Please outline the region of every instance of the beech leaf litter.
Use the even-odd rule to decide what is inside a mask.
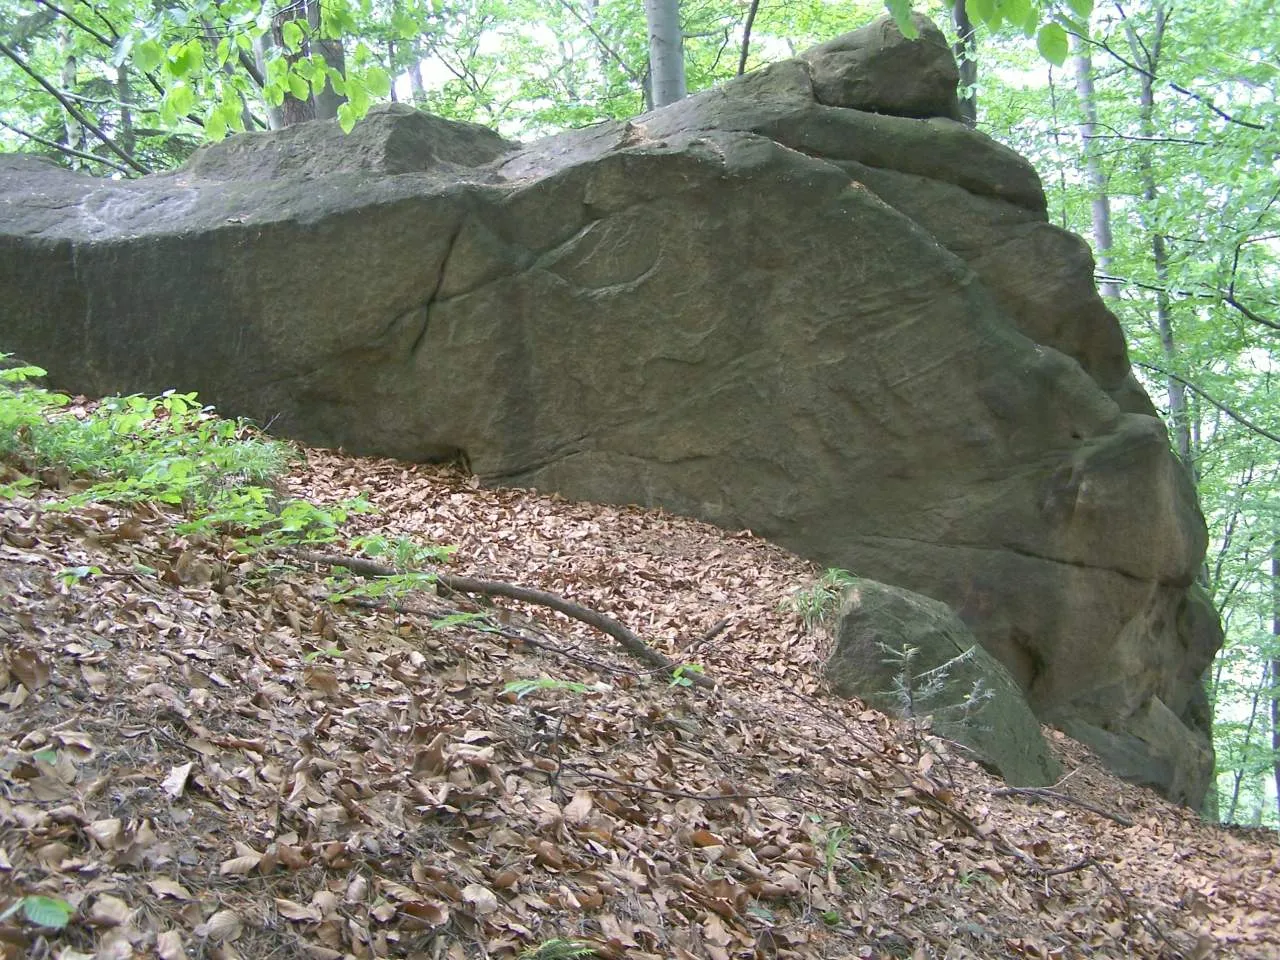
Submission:
[[[756,537],[640,508],[580,504],[526,490],[486,490],[456,470],[312,451],[281,485],[323,506],[364,492],[379,512],[351,518],[347,532],[457,548],[436,572],[550,593],[611,620],[665,658],[642,662],[602,628],[534,603],[428,585],[394,596],[333,598],[334,564],[291,554],[241,553],[230,538],[180,536],[163,506],[47,508],[40,494],[0,504],[0,958],[62,958],[565,958],[1272,958],[1280,957],[1280,845],[1272,832],[1221,828],[1105,773],[1086,749],[1047,729],[1067,774],[1051,791],[1010,791],[951,746],[857,703],[827,695],[820,674],[830,641],[779,604],[818,577],[815,567]]]

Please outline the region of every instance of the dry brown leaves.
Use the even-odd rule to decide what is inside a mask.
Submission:
[[[810,566],[754,537],[650,511],[570,503],[529,492],[480,490],[450,471],[313,452],[288,485],[319,503],[366,491],[382,512],[357,526],[460,548],[449,571],[547,589],[614,616],[676,661],[700,663],[719,684],[714,692],[669,686],[585,626],[546,611],[421,594],[396,609],[328,604],[321,570],[276,565],[177,537],[162,512],[93,508],[57,515],[29,502],[0,504],[0,905],[34,893],[64,898],[77,909],[67,930],[43,932],[14,914],[0,925],[0,957],[218,957],[514,957],[558,937],[588,944],[600,957],[1280,957],[1280,850],[1274,836],[1221,830],[1101,772],[1083,748],[1055,738],[1071,774],[1059,789],[1132,819],[1129,829],[1077,807],[990,795],[999,784],[961,759],[927,751],[883,715],[821,695],[821,648],[777,603],[815,574]],[[503,690],[512,681],[540,677],[586,684],[586,693],[553,686],[519,698]],[[459,610],[486,614],[472,625],[433,629],[431,622]],[[710,626],[727,617],[729,629],[700,645]]]

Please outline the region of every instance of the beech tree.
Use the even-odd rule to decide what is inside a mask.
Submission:
[[[664,106],[683,98],[686,93],[683,40],[680,16],[679,0],[645,0],[648,34],[651,93],[651,106],[656,107]]]

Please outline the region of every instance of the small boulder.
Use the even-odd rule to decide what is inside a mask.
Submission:
[[[1013,786],[1043,786],[1055,782],[1062,773],[1042,736],[1040,725],[1008,670],[980,645],[972,633],[947,605],[908,590],[860,578],[849,588],[835,625],[836,646],[825,667],[826,677],[840,697],[855,697],[891,715],[903,716],[910,712],[931,717],[933,733],[971,748],[977,759]]]
[[[892,18],[882,17],[866,26],[808,50],[800,56],[809,64],[815,100],[824,105],[916,118],[940,117],[960,121],[957,87],[960,73],[944,34],[926,16],[914,14],[917,38],[906,39]]]

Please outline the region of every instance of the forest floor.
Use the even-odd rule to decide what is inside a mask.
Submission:
[[[294,557],[238,554],[228,541],[179,537],[174,516],[155,506],[47,510],[39,497],[0,502],[0,908],[44,896],[74,911],[61,929],[40,926],[16,909],[0,922],[0,957],[209,958],[711,958],[1280,957],[1280,844],[1270,832],[1223,829],[1105,773],[1086,749],[1046,730],[1068,773],[1049,795],[1014,791],[912,726],[824,693],[820,675],[827,641],[778,605],[819,571],[757,537],[641,509],[578,504],[528,491],[481,489],[454,471],[312,451],[284,482],[290,493],[325,505],[364,491],[379,513],[353,518],[352,529],[458,548],[442,571],[544,589],[614,617],[677,663],[698,664],[715,685],[683,684],[633,660],[605,634],[536,605],[468,600],[442,590],[330,603],[332,568]]]

